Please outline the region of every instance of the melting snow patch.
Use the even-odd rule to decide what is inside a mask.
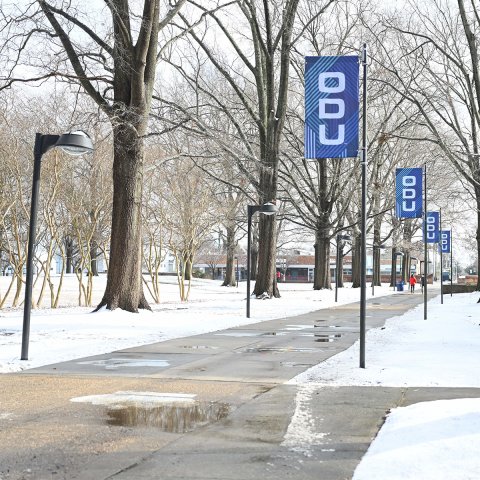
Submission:
[[[310,409],[310,402],[313,391],[317,388],[316,385],[303,385],[298,387],[296,398],[296,407],[282,444],[290,450],[304,455],[310,458],[312,446],[324,443],[322,440],[328,433],[322,433],[317,431],[314,418]]]

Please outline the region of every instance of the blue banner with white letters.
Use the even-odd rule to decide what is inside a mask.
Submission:
[[[321,57],[305,57],[305,158],[310,159],[358,157],[359,108],[359,56],[323,56]]]
[[[440,236],[440,249],[441,253],[450,253],[451,251],[451,231],[449,230],[442,230]]]
[[[396,168],[396,218],[421,218],[423,214],[422,201],[422,192],[423,168]]]
[[[426,236],[425,243],[439,243],[440,239],[440,216],[439,212],[427,212],[426,217],[426,232]]]

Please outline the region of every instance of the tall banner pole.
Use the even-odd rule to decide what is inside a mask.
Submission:
[[[453,229],[451,226],[450,241],[450,286],[451,298],[453,294]]]
[[[424,244],[424,320],[427,320],[427,295],[428,273],[428,259],[427,236],[427,177],[427,173],[426,164],[424,164],[424,215],[423,222]]]
[[[443,256],[442,235],[442,210],[440,207],[439,212],[439,226],[440,236],[439,240],[440,252],[440,272],[441,286],[440,284],[441,290],[440,289],[441,296],[441,304],[443,304]]]
[[[305,57],[305,111],[304,158],[316,161],[343,158],[358,158],[362,152],[362,224],[361,267],[363,271],[361,283],[360,320],[363,325],[361,329],[361,366],[364,367],[364,335],[366,283],[366,207],[366,165],[367,161],[366,142],[366,43],[363,56],[364,72],[364,117],[363,150],[359,145],[359,109],[360,105],[359,96],[360,92],[359,83],[359,65],[360,61],[358,53],[348,56],[337,56]]]
[[[362,127],[363,131],[362,136],[361,164],[362,176],[361,223],[361,255],[360,312],[360,368],[365,368],[365,348],[366,326],[366,187],[367,165],[367,44],[363,44],[363,110]]]

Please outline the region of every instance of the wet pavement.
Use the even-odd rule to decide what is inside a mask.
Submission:
[[[239,480],[279,478],[337,480],[350,479],[355,468],[382,424],[386,412],[393,407],[432,399],[474,397],[480,396],[478,389],[353,387],[297,387],[284,382],[310,367],[347,348],[358,339],[359,304],[350,304],[286,318],[138,347],[1,376],[0,409],[0,480],[21,479],[137,480],[146,479],[185,480],[192,479]],[[398,294],[371,299],[367,305],[367,328],[382,326],[387,318],[402,314],[423,300],[420,295]],[[305,423],[302,428],[292,432],[292,418],[298,415],[296,398],[300,395]]]

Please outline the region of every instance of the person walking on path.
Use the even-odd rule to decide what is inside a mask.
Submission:
[[[414,293],[415,288],[416,280],[415,276],[412,273],[409,280],[410,288],[410,292],[413,293]]]

